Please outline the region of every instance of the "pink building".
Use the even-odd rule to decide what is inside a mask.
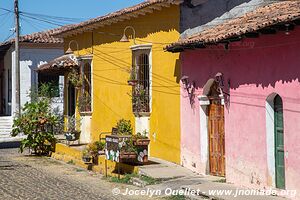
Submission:
[[[198,33],[195,35],[168,46],[167,50],[171,52],[181,52],[182,72],[181,109],[181,158],[183,166],[201,173],[226,177],[227,182],[252,188],[275,188],[282,192],[289,190],[298,190],[297,198],[300,200],[300,66],[300,3],[296,1],[286,1],[269,5],[250,12],[246,15],[225,22],[217,26]]]

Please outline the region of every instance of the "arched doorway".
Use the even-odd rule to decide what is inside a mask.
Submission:
[[[277,93],[273,93],[268,96],[266,106],[266,123],[267,145],[267,151],[268,171],[272,181],[272,186],[281,189],[285,189],[285,172],[284,149],[284,130],[283,111],[283,107],[282,98]]]
[[[222,103],[222,98],[220,97],[221,93],[219,92],[217,83],[214,81],[209,90],[208,96],[210,103],[208,107],[208,119],[209,153],[209,170],[211,175],[220,176],[225,176],[225,140],[224,117],[224,106]]]
[[[285,189],[285,172],[284,151],[284,136],[283,115],[283,106],[281,97],[277,94],[274,99],[274,131],[275,137],[274,135],[275,141],[275,166],[275,170],[276,188]]]

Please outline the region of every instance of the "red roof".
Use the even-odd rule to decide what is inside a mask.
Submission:
[[[105,25],[119,21],[123,21],[139,15],[143,15],[148,12],[145,10],[149,9],[148,11],[150,12],[156,9],[161,9],[161,7],[169,7],[171,3],[172,4],[178,4],[182,2],[182,0],[146,0],[146,1],[136,5],[126,8],[120,10],[115,12],[110,13],[106,15],[94,18],[77,24],[75,24],[64,26],[59,28],[54,31],[54,34],[63,37],[65,33],[66,34],[76,34],[79,32],[89,31],[102,25],[102,26]]]
[[[179,40],[179,41],[167,46],[166,49],[169,51],[177,51],[175,50],[193,45],[215,44],[230,38],[238,37],[244,34],[253,32],[281,23],[288,22],[296,20],[300,18],[300,1],[282,1],[265,6],[261,7],[242,16],[234,19],[229,20],[223,23],[212,28],[207,29],[188,38]]]
[[[65,71],[72,69],[70,68],[78,67],[78,62],[76,58],[73,54],[68,54],[59,57],[45,64],[39,66],[37,70],[35,71],[46,73],[59,74],[63,75]]]
[[[44,43],[55,44],[59,44],[63,43],[63,39],[59,38],[53,36],[53,31],[55,30],[47,30],[49,31],[38,32],[26,35],[20,36],[19,40],[20,42],[35,43]],[[0,46],[3,46],[8,45],[14,43],[15,39],[14,38],[12,39],[7,41],[0,44]]]

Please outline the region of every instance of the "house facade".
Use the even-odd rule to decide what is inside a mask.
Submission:
[[[100,17],[77,24],[60,28],[56,34],[65,40],[65,50],[71,48],[78,61],[83,81],[80,89],[75,89],[66,78],[65,82],[65,116],[75,115],[80,116],[81,131],[80,138],[80,143],[88,143],[99,140],[100,133],[111,131],[119,119],[131,120],[135,133],[144,132],[151,139],[149,155],[180,164],[180,88],[179,84],[180,74],[179,54],[171,54],[164,51],[163,46],[178,40],[179,36],[179,27],[180,13],[178,1],[156,0],[158,1],[146,1],[140,4]],[[128,81],[133,74],[137,79],[139,87],[128,85]],[[90,98],[89,105],[79,108],[83,96]],[[69,77],[67,72],[64,77]],[[140,96],[136,96],[137,90]]]
[[[300,110],[299,55],[299,39],[300,31],[299,22],[300,4],[296,1],[284,1],[261,6],[240,16],[225,20],[215,26],[198,27],[198,31],[194,30],[186,30],[192,34],[183,36],[177,43],[167,46],[167,51],[180,53],[182,78],[181,83],[181,157],[183,165],[197,172],[226,177],[226,181],[239,185],[258,189],[273,188],[280,191],[293,190],[299,190],[299,172],[298,167],[300,163],[298,156],[300,152],[298,146],[300,126]]]
[[[57,93],[57,95],[54,99],[53,108],[56,108],[62,112],[63,108],[63,97],[62,99],[63,92],[62,90],[64,81],[62,75],[61,77],[57,76],[53,77],[49,75],[39,75],[36,71],[39,65],[46,63],[54,58],[63,54],[63,40],[51,36],[51,32],[42,32],[25,35],[20,37],[20,102],[21,107],[30,100],[29,92],[32,87],[36,87],[40,83],[50,82],[54,81],[56,85],[60,89]],[[15,62],[14,40],[10,40],[1,44],[0,45],[1,52],[0,57],[0,66],[1,70],[0,79],[0,97],[1,101],[0,112],[0,136],[1,140],[6,141],[14,140],[19,138],[13,138],[9,135],[11,130],[13,118],[18,111],[16,109],[16,88],[15,69],[16,71]]]

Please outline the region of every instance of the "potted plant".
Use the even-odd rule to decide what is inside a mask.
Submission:
[[[137,157],[137,150],[136,146],[135,146],[132,138],[128,138],[125,142],[120,151],[120,161],[122,161],[135,160]]]
[[[131,72],[130,70],[130,76],[128,80],[128,84],[132,86],[135,86],[137,84],[138,80],[137,79],[136,72],[135,68],[132,68]]]
[[[96,142],[91,143],[87,146],[87,150],[88,150],[90,156],[92,157],[93,161],[94,164],[98,164],[98,155],[104,155],[105,142],[99,141],[94,141]]]
[[[139,132],[135,135],[133,137],[134,144],[137,150],[137,161],[140,163],[144,163],[148,162],[148,148],[150,141],[150,140],[147,136],[148,134],[146,130],[144,130],[142,134]]]
[[[79,126],[80,122],[80,121],[76,119],[75,115],[74,115],[70,117],[68,117],[67,126],[67,131],[65,132],[65,136],[67,141],[75,141],[79,139],[80,135],[80,131],[77,130],[76,126]]]
[[[131,136],[133,131],[133,128],[132,128],[130,120],[129,120],[122,119],[118,121],[116,126],[117,132],[118,135],[127,136]]]
[[[79,96],[78,99],[77,104],[79,108],[80,112],[87,112],[91,111],[91,98],[90,93],[89,95],[86,91],[85,93]]]
[[[103,155],[106,153],[104,152],[106,143],[102,141],[96,141],[95,144],[97,147],[97,151],[98,155]]]
[[[147,136],[148,134],[146,130],[145,130],[142,135],[139,131],[135,136],[134,134],[133,139],[134,145],[138,146],[142,146],[149,145],[150,141],[150,140]]]
[[[132,98],[133,112],[136,114],[143,112],[149,112],[149,95],[146,89],[144,88],[140,85],[139,85],[134,89]]]
[[[79,88],[82,86],[82,78],[78,70],[74,68],[72,68],[70,72],[68,74],[68,79],[73,86],[74,84],[74,87],[78,89]]]
[[[86,163],[90,163],[92,158],[92,156],[89,149],[88,148],[88,147],[84,149],[82,153],[82,160]]]

